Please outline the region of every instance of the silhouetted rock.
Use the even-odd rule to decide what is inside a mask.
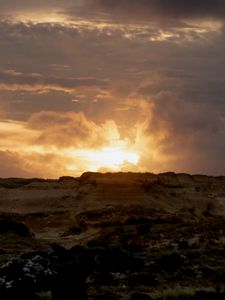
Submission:
[[[204,291],[199,291],[197,292],[196,292],[192,299],[195,300],[224,300],[225,298],[225,293],[214,292]]]
[[[69,176],[61,176],[58,180],[59,182],[66,181],[74,181],[77,179],[75,177]]]
[[[142,273],[137,273],[130,275],[128,280],[128,284],[132,286],[147,286],[149,287],[154,286],[158,283],[157,278],[153,275],[149,274],[146,272],[140,272]]]
[[[158,264],[159,262],[159,267],[164,270],[168,272],[175,272],[180,269],[184,265],[186,261],[186,257],[177,253],[173,253],[169,255],[164,255],[159,259]]]
[[[111,286],[115,285],[116,282],[115,281],[114,277],[111,273],[107,272],[102,273],[102,272],[95,274],[93,282],[94,285],[99,286]]]
[[[21,256],[22,258],[12,259],[0,267],[0,289],[1,295],[5,295],[3,299],[11,300],[22,299],[30,300],[35,299],[37,293],[41,291],[51,291],[52,296],[52,300],[65,299],[65,300],[74,299],[83,300],[87,299],[86,292],[86,286],[85,282],[86,274],[80,265],[75,262],[72,262],[64,256],[63,260],[60,252],[57,257],[55,250],[52,254],[48,254],[42,255],[41,253],[37,254],[32,253]]]
[[[49,258],[49,257],[48,253],[44,251],[33,251],[31,252],[25,253],[20,256],[21,259],[26,260],[32,260],[33,258],[39,256],[37,257],[41,257],[47,259]]]
[[[204,279],[208,279],[214,276],[215,276],[216,272],[211,268],[207,266],[205,266],[205,267],[201,269],[202,277]]]
[[[117,300],[117,298],[110,293],[108,292],[103,295],[101,295],[94,297],[94,300]]]
[[[140,258],[136,257],[135,257],[130,253],[124,251],[118,248],[114,247],[112,248],[106,249],[100,253],[97,259],[99,263],[99,265],[103,266],[105,270],[124,272],[128,270],[132,271],[133,270],[137,271],[143,268],[143,262]]]
[[[146,294],[142,293],[141,293],[135,292],[137,293],[134,293],[131,295],[130,300],[152,300],[154,299],[150,296]]]
[[[74,235],[80,235],[82,232],[82,228],[80,227],[71,227],[70,229],[63,233],[63,236]]]
[[[67,250],[62,246],[55,243],[51,244],[51,246],[53,251],[52,255],[61,257],[67,255]]]
[[[151,231],[151,224],[147,223],[146,224],[142,224],[137,226],[137,234],[140,235],[145,235],[150,233]]]
[[[12,220],[4,219],[0,219],[0,234],[3,234],[8,232],[12,232],[21,236],[26,237],[33,237],[34,235],[30,230],[27,225]]]
[[[184,250],[189,248],[189,242],[186,240],[180,240],[178,244],[178,248],[181,250]]]
[[[76,266],[71,264],[66,264],[59,270],[56,276],[52,290],[52,300],[63,300],[61,299],[69,300],[73,300],[75,299],[79,300],[83,300],[87,299],[86,286],[85,281],[85,277],[81,269],[76,268]]]
[[[7,250],[6,252],[5,250],[0,248],[0,255],[4,255],[7,254]]]

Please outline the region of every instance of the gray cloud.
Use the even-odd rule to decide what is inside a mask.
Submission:
[[[49,77],[34,73],[28,74],[17,72],[13,70],[7,70],[0,73],[0,87],[4,85],[5,89],[12,90],[15,85],[15,89],[22,89],[23,91],[24,86],[29,86],[32,92],[32,89],[37,90],[63,90],[71,92],[77,87],[86,86],[86,87],[91,86],[104,86],[106,82],[104,80],[100,80],[93,78],[64,78],[49,76]]]
[[[48,10],[48,12],[57,11],[61,9],[66,7],[71,6],[74,1],[72,0],[66,0],[62,2],[63,1],[57,0],[38,0],[40,1],[32,0],[28,0],[30,1],[24,0],[18,0],[20,1],[13,0],[3,1],[5,0],[0,0],[1,13],[0,14],[1,15],[7,14],[12,16],[19,12],[36,12],[40,13],[40,11],[44,11]]]
[[[73,0],[58,1],[60,0],[42,0],[38,1],[32,0],[29,1],[23,0],[18,1],[14,0],[7,0],[9,1],[0,0],[1,12],[5,12],[13,14],[17,12],[22,12],[31,11],[38,12],[47,10],[52,11],[61,12],[65,10],[69,13],[81,12],[86,10],[86,15],[97,14],[104,16],[104,13],[116,15],[120,14],[141,17],[145,16],[154,17],[185,18],[190,18],[195,17],[199,18],[210,17],[224,17],[225,13],[225,4],[223,0],[197,0],[199,1],[191,0],[77,0],[75,4]]]
[[[84,2],[87,8],[88,9],[92,10],[93,14],[96,13],[96,17],[98,15],[106,18],[106,14],[105,16],[104,13],[115,17],[116,18],[123,16],[131,17],[133,19],[138,19],[140,20],[144,18],[150,20],[148,21],[165,18],[168,19],[205,18],[223,18],[225,14],[225,4],[223,0],[197,0],[199,1],[191,0],[86,0]]]
[[[159,151],[163,155],[170,157],[163,167],[168,170],[172,169],[178,172],[184,171],[194,173],[204,173],[220,175],[224,173],[225,162],[224,155],[225,147],[224,110],[224,106],[222,112],[216,105],[214,106],[209,103],[188,102],[183,99],[179,98],[176,94],[168,92],[160,92],[152,101],[152,114],[146,134],[155,137],[155,146]]]

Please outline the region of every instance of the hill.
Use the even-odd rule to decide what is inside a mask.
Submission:
[[[79,260],[84,270],[84,282],[87,286],[78,299],[96,299],[104,294],[107,299],[142,299],[143,294],[154,299],[205,299],[223,297],[225,266],[224,260],[225,250],[225,177],[168,173],[161,174],[143,173],[94,173],[88,172],[77,178],[71,177],[62,177],[56,180],[8,178],[0,180],[0,257],[2,264],[0,275],[7,271],[4,262],[10,263],[16,256],[23,268],[27,261],[31,263],[35,253],[39,252],[39,259],[47,256],[51,267],[53,256],[59,260],[58,265],[63,265],[61,254],[66,262],[72,253]],[[38,288],[34,283],[35,298],[57,299],[56,292],[51,286]],[[14,297],[7,294],[6,280],[2,283],[2,288],[6,299]],[[18,288],[12,287],[12,291],[18,294]],[[90,263],[90,270],[86,263],[87,259]],[[65,296],[65,286],[62,290]],[[62,274],[57,269],[56,273]]]

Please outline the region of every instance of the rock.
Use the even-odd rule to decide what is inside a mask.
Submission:
[[[64,299],[69,300],[84,300],[88,299],[87,296],[86,290],[85,277],[82,271],[83,270],[78,269],[72,264],[67,263],[69,264],[64,265],[59,271],[54,281],[54,284],[52,290],[52,300],[60,300]]]
[[[130,300],[152,300],[154,299],[150,296],[146,294],[142,293],[141,293],[136,292],[132,294],[130,298]]]
[[[71,176],[61,176],[58,180],[58,182],[67,181],[76,181],[76,178]]]
[[[217,274],[215,276],[215,281],[218,283],[224,283],[225,281],[225,271],[219,271],[221,272],[217,272]]]
[[[20,258],[24,260],[28,260],[32,259],[37,256],[41,257],[42,258],[49,259],[49,255],[44,251],[32,251],[34,252],[25,253],[20,256]]]
[[[207,266],[205,266],[205,267],[201,269],[202,277],[203,279],[207,279],[211,278],[216,275],[216,272],[211,268]]]
[[[4,276],[7,280],[8,281],[9,281],[14,278],[19,276],[22,275],[22,269],[21,271],[22,265],[22,261],[15,259],[11,259],[11,260],[1,266],[0,271],[0,275]]]
[[[185,264],[187,259],[186,257],[177,253],[173,253],[169,255],[164,255],[159,259],[158,263],[160,268],[168,272],[175,272],[182,268]]]
[[[82,228],[78,227],[73,227],[63,233],[63,236],[74,235],[80,235],[82,232]]]
[[[99,273],[95,274],[95,277],[93,281],[93,284],[97,286],[111,286],[115,285],[115,281],[114,277],[111,273],[107,272],[103,272],[105,273]]]
[[[192,299],[195,300],[224,300],[225,298],[225,294],[223,293],[213,292],[203,291],[200,291],[196,292]]]
[[[133,271],[137,271],[142,269],[143,267],[143,263],[142,259],[136,257],[131,254],[120,249],[115,247],[111,247],[113,248],[106,249],[100,253],[99,254],[97,259],[99,264],[103,269],[108,270],[112,272],[123,272],[128,270]]]
[[[66,255],[67,254],[67,250],[62,246],[55,243],[51,244],[51,246],[53,251],[52,255],[56,256],[60,256],[61,257]]]
[[[154,286],[158,283],[157,278],[153,275],[147,273],[141,272],[143,273],[138,273],[130,275],[128,279],[128,284],[131,286]]]
[[[142,224],[137,226],[137,234],[142,236],[143,235],[149,234],[151,231],[151,224],[147,223],[148,224]]]
[[[21,236],[26,237],[34,237],[34,235],[30,230],[27,225],[26,225],[22,223],[16,222],[12,220],[2,219],[0,219],[0,234],[4,234],[8,232],[12,232]]]
[[[182,268],[179,273],[180,277],[195,278],[197,277],[197,274],[195,270],[191,267],[186,267],[188,268]]]
[[[178,243],[178,248],[181,250],[185,250],[189,248],[189,242],[186,240],[180,240]]]
[[[8,253],[3,249],[0,248],[0,255],[4,255]]]
[[[116,300],[115,296],[114,296],[110,293],[108,292],[103,295],[101,295],[94,297],[94,300]]]
[[[68,252],[68,254],[72,256],[75,255],[83,255],[85,253],[85,249],[84,247],[80,245],[75,245],[77,246],[73,246]]]
[[[29,300],[41,299],[36,296],[42,291],[50,291],[52,300],[64,299],[68,300],[72,299],[83,300],[87,299],[85,282],[86,272],[76,261],[71,260],[71,257],[66,255],[67,250],[57,246],[52,254],[31,253],[22,256],[16,259],[12,259],[8,262],[0,267],[0,291],[1,299],[8,300],[14,300],[18,299]]]

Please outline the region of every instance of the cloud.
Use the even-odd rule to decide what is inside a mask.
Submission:
[[[57,11],[61,9],[71,5],[73,1],[71,0],[66,0],[62,2],[63,1],[55,0],[38,0],[40,1],[32,0],[28,0],[30,1],[24,0],[18,0],[20,1],[13,0],[3,1],[5,0],[0,0],[1,14],[3,15],[7,14],[12,16],[16,14],[16,13],[20,13],[23,14],[27,12],[34,12],[39,13],[44,11],[47,12]]]
[[[95,14],[100,17],[105,18],[110,17],[110,16],[116,19],[121,19],[121,17],[126,16],[134,20],[146,20],[150,21],[167,19],[168,20],[192,18],[223,18],[225,15],[225,4],[223,0],[197,0],[199,1],[191,0],[85,0],[84,3],[84,8],[86,4],[86,9],[92,11],[93,15]]]
[[[13,177],[34,178],[57,178],[61,176],[61,174],[67,174],[73,176],[74,172],[70,172],[66,166],[72,163],[71,159],[52,153],[41,154],[39,153],[24,153],[13,151],[0,151],[0,162],[1,164],[0,177],[5,178]]]
[[[18,176],[25,177],[34,177],[33,174],[34,176],[33,169],[30,173],[23,165],[23,161],[18,153],[13,153],[9,151],[0,151],[0,160],[1,168],[0,177],[4,177],[5,178]]]
[[[105,147],[115,147],[140,153],[140,163],[134,170],[160,172],[168,170],[213,173],[221,173],[224,168],[224,125],[225,107],[224,103],[225,87],[224,53],[225,39],[222,17],[224,13],[223,1],[147,1],[105,0],[79,1],[79,6],[74,7],[73,1],[55,2],[54,13],[59,16],[64,12],[70,20],[54,22],[51,18],[46,22],[42,20],[44,9],[46,19],[53,1],[21,1],[19,6],[18,1],[0,1],[5,12],[15,14],[22,11],[30,17],[29,22],[24,21],[22,12],[20,22],[15,19],[0,22],[0,115],[7,125],[0,124],[0,147],[5,173],[8,165],[12,173],[24,175],[31,170],[39,176],[56,176],[60,173],[71,174],[78,174],[91,166],[94,170],[93,155],[97,153],[100,158]],[[123,163],[121,170],[132,168],[128,163]],[[47,175],[43,173],[43,165],[47,166]],[[40,16],[40,20],[32,19],[33,15]]]
[[[54,77],[49,76],[49,77],[31,73],[29,74],[18,72],[14,70],[7,70],[0,73],[0,90],[18,91],[18,90],[31,92],[57,91],[61,91],[67,93],[71,93],[78,87],[87,86],[85,87],[94,86],[104,86],[107,82],[103,80],[98,80],[94,78],[61,78],[56,76]]]
[[[151,116],[149,119],[149,125],[144,133],[148,137],[152,137],[151,141],[153,149],[156,149],[160,159],[150,160],[148,157],[142,156],[142,163],[151,166],[155,166],[159,171],[172,170],[179,172],[202,173],[222,175],[225,164],[224,154],[225,146],[225,135],[223,114],[220,110],[213,107],[208,103],[198,103],[188,102],[176,96],[176,94],[169,92],[161,92],[152,99]]]
[[[0,127],[1,131],[0,138],[0,161],[3,163],[0,171],[0,176],[5,177],[13,176],[34,177],[58,177],[62,175],[79,175],[87,170],[97,170],[101,168],[106,168],[109,170],[120,165],[125,167],[127,164],[126,160],[131,163],[137,158],[136,154],[129,149],[131,142],[128,138],[122,138],[119,131],[118,125],[112,120],[108,119],[104,123],[98,124],[88,118],[82,113],[66,112],[49,112],[34,113],[27,122],[16,122],[10,121],[0,122]],[[116,155],[113,158],[113,164],[111,155]]]
[[[117,126],[115,122],[111,120],[107,120],[103,123],[99,125],[92,121],[87,119],[83,112],[53,112],[47,111],[49,112],[41,112],[33,114],[28,121],[27,126],[30,129],[39,131],[40,133],[36,141],[36,143],[40,145],[51,146],[56,147],[61,149],[69,148],[78,149],[76,148],[97,149],[112,144],[121,138]]]
[[[2,167],[0,176],[21,176],[28,177],[32,176],[47,177],[58,177],[62,175],[70,175],[77,176],[87,170],[112,170],[109,166],[113,165],[113,160],[117,158],[109,155],[119,155],[119,161],[122,154],[122,162],[118,170],[162,172],[169,171],[212,174],[219,175],[223,174],[225,163],[224,155],[225,147],[225,133],[224,126],[225,114],[208,103],[198,103],[188,102],[171,92],[161,92],[147,99],[127,99],[127,105],[135,107],[136,117],[132,119],[132,128],[130,120],[126,125],[120,120],[116,121],[108,119],[100,123],[94,121],[81,112],[64,112],[44,111],[32,114],[27,122],[14,122],[10,121],[1,123],[0,147],[1,151]],[[131,156],[132,158],[137,155],[140,159],[137,166],[126,162],[125,158]],[[127,120],[126,112],[122,114]]]

